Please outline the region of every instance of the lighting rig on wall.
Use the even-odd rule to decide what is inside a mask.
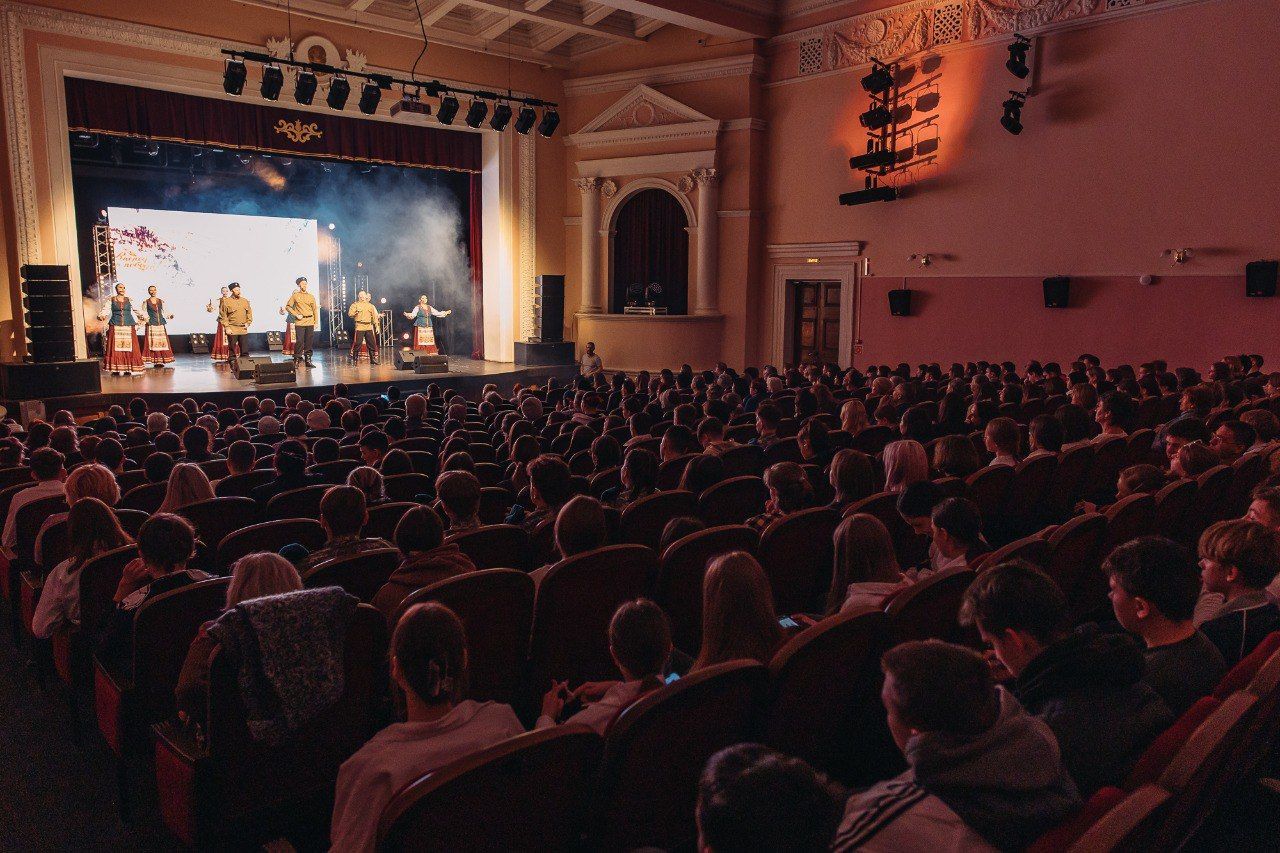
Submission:
[[[1014,42],[1008,45],[1009,57],[1004,66],[1015,78],[1027,81],[1027,86],[1023,91],[1009,90],[1010,97],[1002,103],[1003,115],[1000,120],[1001,125],[1009,134],[1018,135],[1023,131],[1021,116],[1023,108],[1034,87],[1034,78],[1028,79],[1032,74],[1033,66],[1027,57],[1034,45],[1031,39],[1019,33],[1014,33]]]
[[[893,170],[897,156],[894,143],[896,136],[896,118],[898,111],[898,65],[885,63],[873,59],[873,70],[860,79],[860,84],[871,100],[870,108],[859,116],[859,123],[867,131],[867,153],[850,158],[849,164],[851,168],[865,173],[864,189],[839,195],[839,204],[848,206],[877,201],[892,201],[898,198],[897,188],[879,183]]]
[[[321,63],[299,61],[258,52],[224,49],[222,53],[228,57],[224,71],[224,90],[228,95],[241,96],[248,79],[248,63],[262,64],[261,97],[276,101],[284,87],[284,67],[295,69],[294,99],[299,104],[310,105],[318,91],[320,75],[329,75],[329,82],[325,102],[332,109],[342,111],[352,91],[352,80],[360,82],[358,109],[367,116],[376,113],[384,92],[399,87],[402,98],[390,108],[391,116],[406,112],[425,116],[432,114],[432,107],[424,98],[437,99],[436,116],[441,125],[452,125],[460,110],[460,95],[470,99],[464,121],[469,127],[478,128],[486,122],[492,130],[501,131],[513,122],[516,132],[525,135],[535,128],[540,135],[550,138],[561,123],[556,103],[534,98],[490,91],[467,89],[444,84],[437,80],[426,82],[387,75],[339,68]]]

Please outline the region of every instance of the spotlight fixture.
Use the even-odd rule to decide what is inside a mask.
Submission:
[[[1004,114],[999,122],[1009,133],[1015,135],[1021,134],[1023,127],[1021,120],[1021,111],[1026,99],[1026,92],[1010,91],[1011,97],[1003,103]]]
[[[537,115],[535,111],[532,107],[526,105],[520,111],[518,115],[514,126],[517,133],[527,135],[533,127],[537,120]]]
[[[869,130],[878,130],[890,124],[892,120],[892,114],[888,108],[883,105],[878,104],[859,116],[859,121],[861,125]]]
[[[364,114],[371,115],[375,113],[381,98],[381,88],[373,82],[365,82],[362,87],[358,105],[359,110]]]
[[[247,78],[247,71],[244,61],[233,57],[227,60],[224,72],[224,90],[227,94],[237,96],[241,94]]]
[[[545,138],[550,138],[555,132],[560,122],[560,119],[556,110],[552,108],[548,108],[544,111],[542,119],[537,128],[539,134]]]
[[[1026,79],[1030,73],[1030,68],[1027,62],[1027,56],[1031,46],[1030,39],[1020,34],[1015,33],[1015,41],[1007,47],[1010,56],[1005,65],[1009,72],[1020,79]]]
[[[479,128],[488,116],[489,107],[485,101],[478,99],[473,99],[464,120],[466,125],[472,128]]]
[[[316,76],[312,71],[302,70],[297,73],[294,92],[294,98],[297,103],[304,105],[311,105],[318,86],[318,81]]]
[[[851,206],[878,201],[893,201],[897,199],[897,189],[891,186],[874,186],[863,190],[840,194],[839,203],[845,206]]]
[[[495,105],[492,117],[489,123],[491,129],[501,132],[506,128],[512,117],[513,111],[511,105],[505,102],[502,102]]]
[[[283,70],[277,65],[269,64],[263,67],[260,94],[265,99],[273,101],[277,100],[283,87]]]
[[[894,165],[896,158],[896,151],[885,149],[870,152],[850,158],[849,163],[851,169],[862,170],[870,170],[888,168]]]
[[[326,99],[327,104],[331,109],[338,110],[342,110],[350,94],[351,87],[349,81],[344,77],[339,75],[335,75],[330,82],[329,89]]]
[[[452,124],[460,108],[460,104],[457,98],[453,94],[448,94],[441,99],[439,107],[437,110],[437,117],[440,123],[447,125]]]
[[[879,95],[888,91],[893,86],[893,75],[889,67],[873,59],[874,69],[860,80],[861,86],[866,92],[872,95]]]

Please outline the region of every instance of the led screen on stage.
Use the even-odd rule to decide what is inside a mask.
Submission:
[[[278,312],[295,288],[295,279],[303,275],[309,280],[311,293],[316,295],[319,281],[317,222],[312,219],[112,207],[107,209],[118,280],[126,285],[135,310],[141,312],[149,285],[157,286],[167,312],[174,315],[168,326],[171,333],[213,332],[217,317],[205,310],[211,299],[215,308],[221,287],[235,280],[242,285],[242,294],[252,302],[255,319],[250,331],[258,333],[283,329],[284,319]]]

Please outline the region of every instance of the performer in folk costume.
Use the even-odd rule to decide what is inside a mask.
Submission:
[[[350,359],[354,362],[362,356],[361,347],[366,345],[370,364],[378,365],[378,346],[375,332],[380,332],[381,317],[377,309],[371,302],[371,293],[362,290],[358,295],[357,300],[349,308],[348,314],[355,322],[350,353]]]
[[[253,314],[250,302],[241,295],[241,285],[237,282],[233,282],[229,285],[230,295],[221,300],[219,320],[227,336],[227,360],[234,366],[236,358],[249,355],[248,337],[249,327],[253,321]]]
[[[318,315],[318,306],[314,296],[307,291],[308,283],[306,277],[298,277],[295,282],[297,289],[291,296],[283,310],[290,319],[289,333],[284,353],[293,355],[295,364],[304,363],[308,367],[314,367],[312,360],[312,341]]]
[[[294,329],[296,318],[288,311],[286,307],[280,307],[280,314],[284,316],[286,320],[285,328],[283,336],[282,351],[283,355],[294,355],[295,349],[295,342]]]
[[[144,303],[146,315],[141,349],[144,362],[150,365],[161,365],[173,363],[175,359],[167,332],[167,319],[173,319],[173,314],[164,314],[164,301],[157,296],[158,288],[153,285],[148,288],[148,298]]]
[[[437,354],[438,350],[430,317],[447,317],[452,313],[451,309],[443,311],[437,309],[430,305],[427,295],[421,295],[417,304],[411,312],[402,312],[406,318],[412,320],[414,325],[413,350],[429,354]]]
[[[221,289],[221,294],[216,306],[212,299],[206,304],[206,311],[210,313],[216,313],[218,317],[216,331],[210,349],[211,360],[216,361],[228,360],[228,344],[221,318],[221,302],[230,295],[230,289],[224,285]]]
[[[99,314],[99,319],[110,321],[105,337],[104,369],[110,371],[114,375],[129,375],[135,371],[142,371],[145,367],[135,328],[135,315],[124,284],[118,283],[115,287],[115,295]]]

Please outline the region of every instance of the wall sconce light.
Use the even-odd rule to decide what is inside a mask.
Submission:
[[[914,253],[909,256],[908,260],[918,262],[923,267],[929,267],[933,262],[933,257],[928,253]]]
[[[1162,251],[1161,257],[1166,258],[1171,258],[1175,264],[1183,264],[1189,261],[1194,255],[1193,249],[1189,248],[1179,248],[1175,249],[1166,249]]]

